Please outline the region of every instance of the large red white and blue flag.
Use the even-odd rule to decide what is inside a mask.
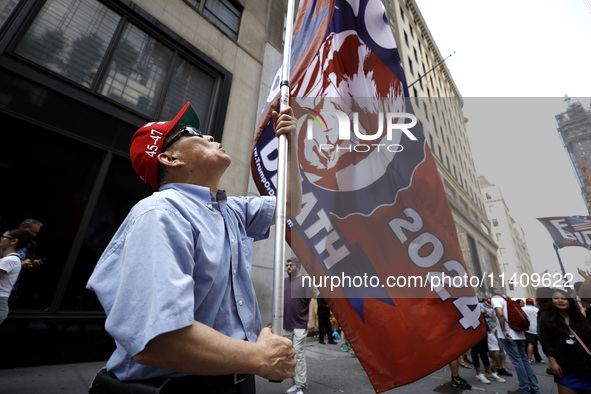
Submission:
[[[294,26],[290,78],[291,105],[298,120],[298,153],[303,181],[302,213],[287,223],[286,238],[310,275],[311,282],[325,297],[377,392],[382,392],[414,381],[442,367],[470,348],[486,335],[477,299],[464,262],[449,204],[433,158],[408,100],[408,91],[398,51],[380,0],[302,0]],[[253,176],[261,194],[274,195],[277,171],[277,142],[272,128],[271,112],[279,108],[280,74],[278,70],[259,123],[251,162]]]

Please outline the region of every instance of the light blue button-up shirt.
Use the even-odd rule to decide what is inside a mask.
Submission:
[[[159,191],[134,206],[104,252],[86,286],[95,292],[107,314],[106,329],[115,340],[117,348],[106,365],[120,380],[145,379],[160,376],[177,376],[176,373],[134,363],[132,356],[142,351],[149,341],[160,334],[192,325],[194,321],[203,323],[230,337],[256,341],[261,328],[261,319],[255,292],[250,278],[253,242],[267,237],[275,207],[275,199],[271,197],[226,197],[225,191],[221,191],[215,196],[207,188],[186,184],[166,184]]]

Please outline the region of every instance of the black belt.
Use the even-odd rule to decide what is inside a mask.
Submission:
[[[207,375],[190,375],[173,378],[168,378],[170,386],[174,386],[179,385],[183,387],[189,386],[208,387],[228,386],[240,384],[247,379],[249,375],[245,374],[231,374],[227,375],[217,375],[213,376]]]
[[[113,393],[132,393],[143,394],[199,392],[203,392],[203,390],[237,386],[254,375],[242,374],[216,375],[217,376],[201,375],[189,375],[180,377],[156,378],[138,381],[119,381],[112,373],[108,373],[104,367],[96,376],[89,392],[92,394]]]

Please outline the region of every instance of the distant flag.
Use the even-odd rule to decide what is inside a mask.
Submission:
[[[554,217],[538,218],[550,234],[556,247],[560,248],[568,246],[580,246],[591,250],[591,216],[558,216]]]
[[[583,182],[584,184],[583,186],[585,194],[587,208],[590,215],[591,213],[591,171],[589,168],[588,164],[585,159],[584,157],[582,161]]]
[[[287,223],[286,238],[330,306],[378,393],[415,381],[444,366],[485,337],[485,328],[473,287],[460,279],[468,277],[450,208],[434,160],[413,114],[399,54],[380,0],[302,0],[294,26],[290,76],[291,104],[298,119],[298,146],[304,193],[301,215]],[[275,195],[277,144],[271,121],[271,112],[279,107],[279,72],[275,78],[258,126],[251,165],[254,178],[261,194]]]
[[[591,218],[587,217],[568,217],[567,220],[575,231],[580,232],[584,231],[591,230]]]

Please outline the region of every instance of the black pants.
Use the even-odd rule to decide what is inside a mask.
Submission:
[[[488,346],[487,335],[482,340],[473,347],[472,346],[471,353],[472,361],[476,370],[480,370],[479,355],[484,365],[484,369],[485,371],[490,369],[490,362],[488,356]]]
[[[329,317],[319,317],[318,319],[319,331],[319,342],[324,342],[324,336],[326,332],[328,338],[327,338],[329,342],[333,342],[334,338],[332,337],[332,333],[330,319]]]
[[[90,394],[183,394],[187,393],[218,394],[255,394],[256,392],[254,375],[238,375],[237,378],[242,380],[237,384],[235,375],[213,376],[187,376],[176,378],[158,378],[139,381],[119,381],[112,373],[108,373],[106,369],[102,369],[95,378],[89,391]]]
[[[539,353],[538,346],[537,341],[538,343],[538,338],[536,334],[532,334],[527,332],[525,332],[526,340],[528,344],[532,344],[533,346],[533,355],[534,359],[538,362],[539,362],[543,359]]]

